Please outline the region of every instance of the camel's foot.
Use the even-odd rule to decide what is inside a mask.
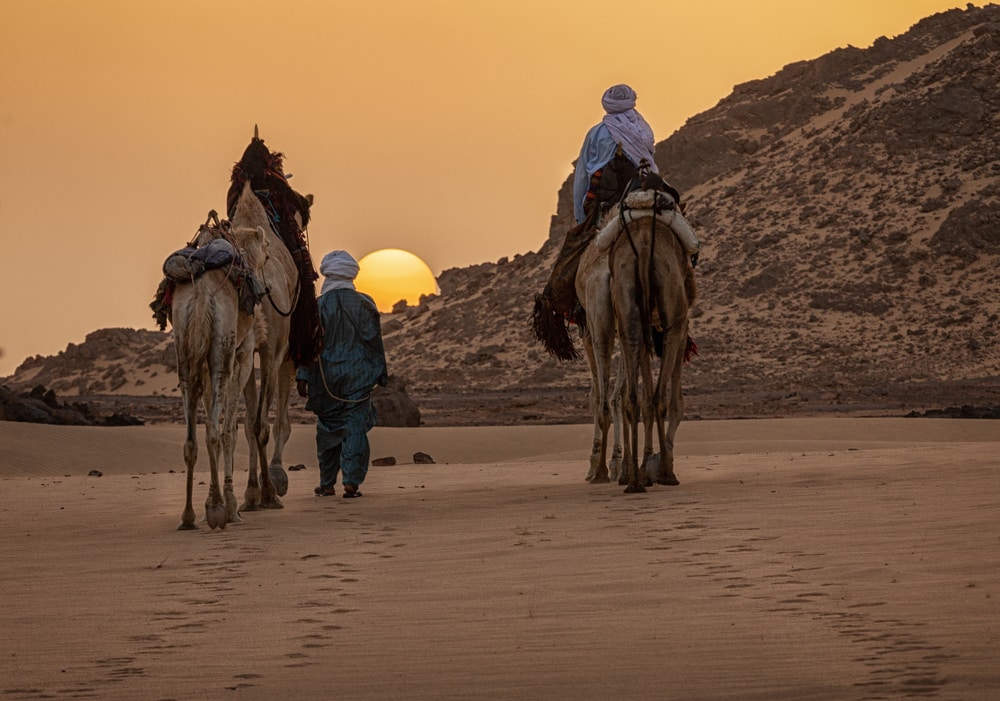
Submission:
[[[621,487],[622,486],[629,484],[628,479],[623,472],[618,478],[618,483]]]
[[[206,505],[206,521],[209,526],[213,530],[217,528],[224,529],[227,523],[227,516],[224,504],[213,504],[211,505]]]
[[[678,486],[680,483],[676,476],[672,472],[667,474],[658,476],[656,482],[661,485],[672,486]]]
[[[630,483],[623,492],[627,494],[636,493],[646,493],[646,487],[641,484],[635,483],[634,484]]]
[[[609,464],[610,479],[617,481],[621,478],[622,472],[622,459],[613,457]]]
[[[288,476],[281,464],[274,464],[269,467],[268,474],[278,496],[283,496],[287,493],[289,484]]]
[[[601,473],[589,480],[590,484],[605,484],[610,483],[610,479],[606,470],[605,472]]]
[[[243,524],[244,522],[240,515],[238,511],[227,515],[227,524]]]
[[[661,462],[659,453],[653,453],[645,456],[643,463],[643,471],[648,479],[650,480],[647,486],[651,485],[653,480],[657,480]]]
[[[197,526],[195,522],[196,516],[192,506],[189,503],[182,512],[182,521],[177,530],[197,530]]]
[[[244,494],[244,501],[239,507],[239,511],[244,512],[256,511],[260,508],[261,498],[261,491],[259,487],[248,486]]]
[[[282,503],[276,494],[266,495],[261,499],[259,506],[260,509],[283,509],[284,507]]]

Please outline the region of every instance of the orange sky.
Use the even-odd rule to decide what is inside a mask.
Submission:
[[[338,247],[359,258],[379,248],[404,248],[425,260],[434,273],[539,249],[546,238],[558,188],[569,174],[585,131],[602,116],[599,96],[610,83],[627,82],[638,91],[638,106],[661,141],[692,117],[728,95],[735,84],[771,75],[785,65],[849,45],[868,47],[878,36],[898,36],[922,17],[966,3],[940,0],[841,0],[821,3],[798,0],[640,0],[630,3],[582,0],[114,0],[3,0],[0,9],[0,142],[6,166],[0,170],[0,378],[33,354],[54,354],[99,327],[155,328],[148,306],[165,256],[185,243],[211,207],[224,212],[228,175],[258,123],[267,145],[283,152],[296,189],[316,196],[309,236],[315,259]],[[624,42],[628,50],[609,49],[614,41]]]

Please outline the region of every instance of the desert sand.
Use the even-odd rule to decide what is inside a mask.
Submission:
[[[3,631],[0,647],[1,699],[343,698],[348,699],[994,699],[1000,691],[1000,544],[999,422],[973,420],[824,418],[685,422],[678,433],[678,487],[655,487],[642,495],[625,495],[619,485],[586,485],[589,426],[373,430],[373,457],[395,456],[399,465],[371,468],[362,499],[317,498],[312,427],[296,425],[285,461],[307,467],[291,473],[283,510],[243,514],[244,523],[219,531],[178,532],[183,496],[182,427],[80,428],[0,423]],[[208,463],[202,451],[195,502],[204,502]],[[246,449],[239,446],[237,492],[246,480]],[[438,464],[412,464],[416,450],[431,454]]]

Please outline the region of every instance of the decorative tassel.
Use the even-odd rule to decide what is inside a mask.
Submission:
[[[550,354],[563,361],[579,359],[579,353],[574,346],[567,329],[567,323],[563,316],[554,309],[551,299],[544,293],[536,295],[531,321],[532,329],[535,339],[541,343]]]
[[[690,363],[694,356],[699,355],[697,345],[690,335],[687,338],[683,361],[685,363]]]

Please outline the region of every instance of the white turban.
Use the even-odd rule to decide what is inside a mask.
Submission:
[[[635,92],[630,86],[623,84],[619,84],[611,87],[607,89],[602,97],[602,105],[607,113],[612,114],[624,112],[635,107],[637,97]]]
[[[629,85],[620,84],[608,88],[602,97],[602,105],[607,113],[603,119],[603,124],[607,127],[615,141],[621,145],[624,152],[637,167],[643,158],[648,162],[653,172],[658,172],[653,155],[655,145],[653,131],[639,112],[634,109],[636,102],[636,93]]]
[[[325,277],[321,290],[321,295],[332,289],[355,289],[354,281],[359,271],[359,265],[350,254],[342,250],[335,250],[325,255],[320,266],[320,273]]]

